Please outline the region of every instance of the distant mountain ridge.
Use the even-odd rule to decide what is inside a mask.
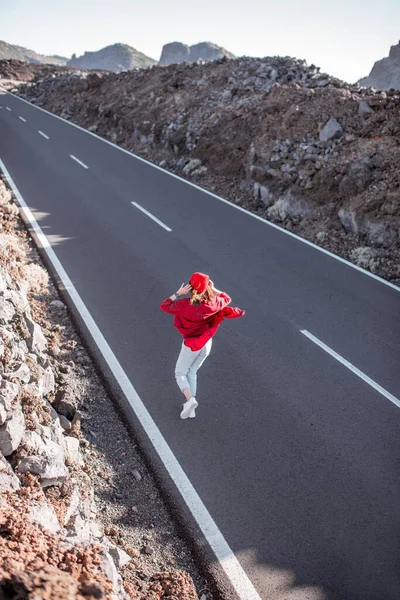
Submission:
[[[195,62],[199,60],[212,61],[223,57],[236,58],[233,54],[219,46],[210,42],[203,42],[190,46],[177,41],[163,45],[160,63],[126,44],[118,43],[108,46],[97,51],[87,51],[81,56],[72,55],[71,59],[56,55],[45,56],[23,47],[0,41],[0,60],[14,59],[35,64],[46,64],[96,70],[104,70],[116,72],[126,71],[137,68],[145,68],[158,64],[164,66],[184,62]]]
[[[203,42],[190,46],[184,44],[180,42],[172,42],[163,46],[162,52],[160,60],[160,65],[166,66],[171,64],[185,62],[195,62],[198,60],[212,61],[223,57],[232,58],[236,58],[233,54],[221,47],[210,42]]]
[[[16,45],[11,44],[0,40],[0,60],[9,59],[14,59],[37,64],[42,64],[65,65],[67,64],[68,59],[64,57],[53,55],[55,56],[47,56],[39,54],[32,50]]]
[[[108,70],[118,72],[130,70],[136,68],[145,68],[157,64],[157,61],[145,55],[129,45],[120,43],[116,43],[100,50],[92,52],[88,51],[78,58],[74,53],[71,59],[67,62],[67,66],[81,67],[87,69]]]

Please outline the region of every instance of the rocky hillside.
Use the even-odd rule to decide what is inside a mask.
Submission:
[[[4,41],[0,41],[0,60],[7,59],[14,59],[27,62],[43,64],[66,65],[68,59],[60,56],[47,56],[39,54],[32,50],[30,50],[20,46],[9,44]]]
[[[189,46],[179,42],[172,42],[163,46],[162,52],[160,60],[160,65],[167,65],[184,62],[196,62],[197,60],[210,61],[216,60],[223,57],[232,58],[236,58],[233,54],[221,47],[209,42],[204,42]]]
[[[199,184],[384,277],[400,283],[400,95],[395,92],[376,92],[347,84],[320,72],[314,65],[286,57],[282,58],[219,60],[202,64],[184,64],[99,77],[91,75],[85,79],[63,77],[45,80],[36,85],[20,88],[20,93],[31,100],[172,171],[194,180]]]
[[[105,70],[117,72],[125,71],[138,68],[145,68],[156,64],[156,61],[133,48],[125,44],[118,43],[94,52],[85,52],[83,56],[78,57],[74,54],[67,64],[69,66],[90,69]]]
[[[368,77],[360,80],[359,84],[365,86],[370,86],[380,90],[388,90],[393,89],[400,90],[400,40],[397,45],[391,46],[389,56],[382,59],[376,62],[375,63]]]
[[[10,59],[6,60],[0,60],[0,80],[10,80],[15,82],[20,81],[26,82],[39,81],[44,78],[53,77],[60,75],[67,74],[71,75],[76,74],[80,76],[84,75],[85,70],[71,67],[46,64],[38,64],[21,61],[19,60]],[[5,85],[3,81],[1,85]]]

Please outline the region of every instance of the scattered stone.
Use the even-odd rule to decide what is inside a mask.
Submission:
[[[340,137],[343,133],[343,129],[339,122],[332,116],[320,132],[319,139],[324,142]]]
[[[370,106],[367,101],[361,100],[359,103],[358,114],[362,117],[366,117],[370,115],[374,112],[372,108]]]
[[[117,568],[121,568],[130,562],[131,558],[131,556],[121,548],[117,546],[111,545],[110,544],[109,553],[113,559],[117,567]]]
[[[153,548],[148,544],[146,545],[145,545],[143,549],[144,553],[148,555],[152,555],[154,552]]]
[[[138,470],[135,469],[131,472],[133,476],[137,481],[139,481],[143,478],[142,477]]]
[[[79,446],[80,446],[79,441],[77,438],[69,436],[65,437],[66,455],[67,464],[83,465],[84,462],[80,453]]]
[[[51,302],[50,301],[50,306],[56,309],[65,309],[67,308],[65,304],[61,301],[59,300],[55,300]]]
[[[60,424],[66,432],[69,432],[71,430],[72,424],[65,416],[60,414],[59,416],[59,420]]]

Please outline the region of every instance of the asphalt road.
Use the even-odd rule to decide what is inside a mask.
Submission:
[[[400,468],[400,407],[300,332],[306,330],[399,400],[400,396],[400,292],[215,198],[14,97],[0,93],[0,156],[91,314],[262,599],[396,600],[400,599]],[[223,324],[215,339],[212,354],[199,373],[198,418],[181,422],[179,417],[181,398],[172,373],[181,342],[170,317],[159,310],[159,302],[174,291],[195,269],[210,273],[217,287],[228,291],[236,305],[247,310],[245,318]],[[168,231],[131,204],[138,203],[173,231]]]

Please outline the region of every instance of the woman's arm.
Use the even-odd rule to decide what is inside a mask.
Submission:
[[[175,302],[179,297],[185,295],[190,291],[191,287],[189,284],[182,284],[176,293],[167,298],[161,303],[160,308],[165,312],[171,314],[177,314],[179,310],[179,304]]]

